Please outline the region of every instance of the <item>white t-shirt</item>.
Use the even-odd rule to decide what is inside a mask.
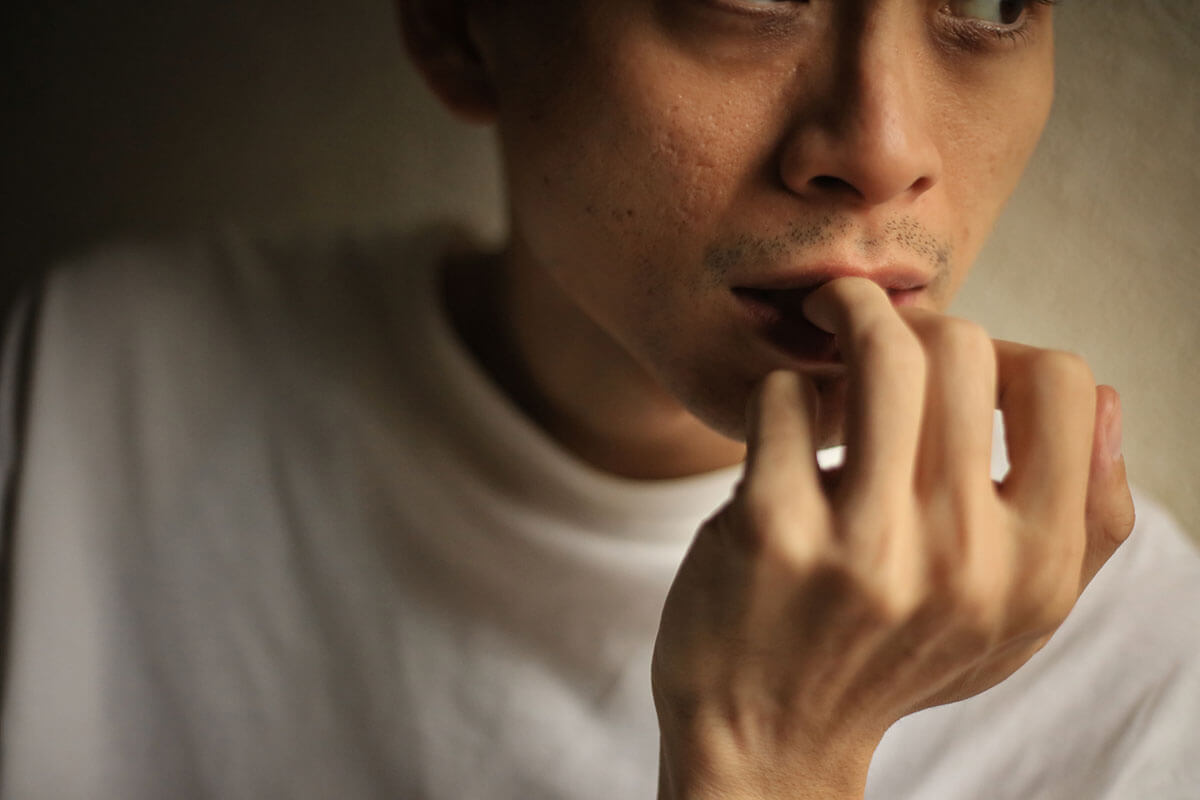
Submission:
[[[453,338],[436,300],[434,264],[446,239],[434,234],[387,241],[266,248],[237,240],[183,249],[125,248],[53,273],[40,319],[14,545],[0,796],[14,800],[209,798],[636,798],[656,794],[657,729],[649,688],[649,660],[663,597],[694,530],[729,496],[737,469],[674,481],[634,482],[598,473],[561,450],[494,389]],[[889,731],[871,767],[870,798],[1192,798],[1200,796],[1200,561],[1164,512],[1140,497],[1138,531],[1100,575],[1052,643],[1012,679],[975,699],[908,717]]]

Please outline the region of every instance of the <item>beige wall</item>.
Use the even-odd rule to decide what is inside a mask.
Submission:
[[[500,229],[498,176],[487,132],[455,125],[434,104],[401,59],[389,5],[382,0],[179,0],[169,3],[91,1],[9,13],[4,51],[13,62],[2,79],[17,113],[1,136],[8,209],[0,254],[8,276],[101,237],[189,230],[212,222],[231,221],[267,228],[372,228],[453,215],[472,218],[493,234]],[[1194,364],[1200,337],[1200,172],[1195,153],[1200,125],[1200,8],[1193,0],[1131,0],[1096,4],[1082,0],[1060,8],[1060,101],[1043,146],[956,309],[985,323],[995,335],[1080,351],[1090,359],[1100,379],[1120,387],[1125,401],[1127,453],[1134,482],[1170,503],[1193,534],[1200,534],[1200,442],[1193,410],[1200,401],[1200,369]]]

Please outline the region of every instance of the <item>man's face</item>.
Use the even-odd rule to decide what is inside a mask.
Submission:
[[[612,338],[651,379],[709,425],[740,439],[747,393],[768,371],[783,367],[803,370],[821,379],[836,373],[831,342],[803,319],[798,307],[807,290],[840,274],[866,274],[888,289],[896,303],[943,309],[959,286],[1036,144],[1052,102],[1053,51],[1049,4],[1003,0],[566,0],[556,3],[496,1],[485,20],[484,51],[496,78],[503,155],[510,185],[515,259],[548,278],[554,290]]]

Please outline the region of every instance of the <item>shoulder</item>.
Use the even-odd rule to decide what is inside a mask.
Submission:
[[[89,463],[71,467],[143,480],[167,464],[179,469],[215,454],[231,458],[254,442],[282,441],[330,432],[352,404],[383,404],[371,383],[395,374],[404,360],[396,356],[412,306],[429,303],[429,294],[416,288],[431,282],[438,253],[447,246],[448,233],[437,230],[368,237],[311,238],[272,243],[230,233],[170,245],[141,243],[111,245],[58,265],[46,275],[30,375],[30,451],[45,460],[55,453],[88,454]]]
[[[227,368],[240,361],[282,363],[291,358],[329,361],[358,345],[383,341],[416,295],[415,285],[428,281],[432,265],[452,234],[446,229],[427,230],[362,237],[297,238],[285,241],[256,239],[232,232],[168,244],[143,242],[112,244],[59,264],[48,272],[39,324],[38,369],[59,364],[81,378],[103,365],[110,376],[136,371],[149,378],[166,377],[186,379],[188,375]]]
[[[268,318],[278,322],[281,315],[336,314],[347,302],[358,307],[387,287],[399,288],[420,276],[448,235],[438,229],[364,237],[304,237],[285,240],[254,238],[232,230],[184,241],[113,243],[60,263],[50,270],[46,280],[46,294],[51,314],[69,314],[74,325],[91,325],[118,333],[135,329],[172,330],[209,321],[208,316]]]

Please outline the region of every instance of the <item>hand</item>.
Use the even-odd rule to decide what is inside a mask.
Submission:
[[[1133,510],[1120,451],[1120,412],[1115,390],[1094,386],[1090,369],[1077,356],[995,341],[973,324],[925,311],[894,309],[882,289],[864,278],[834,280],[809,297],[804,311],[816,324],[836,334],[846,368],[846,462],[837,475],[820,474],[814,455],[815,392],[805,377],[782,371],[768,376],[750,405],[746,473],[733,499],[701,528],[669,592],[656,644],[652,678],[661,731],[660,797],[861,797],[871,755],[889,725],[915,710],[975,695],[1005,679],[1044,645],[1066,617],[1083,588],[1132,529]],[[990,480],[993,407],[1004,412],[1011,471],[1001,485]]]

